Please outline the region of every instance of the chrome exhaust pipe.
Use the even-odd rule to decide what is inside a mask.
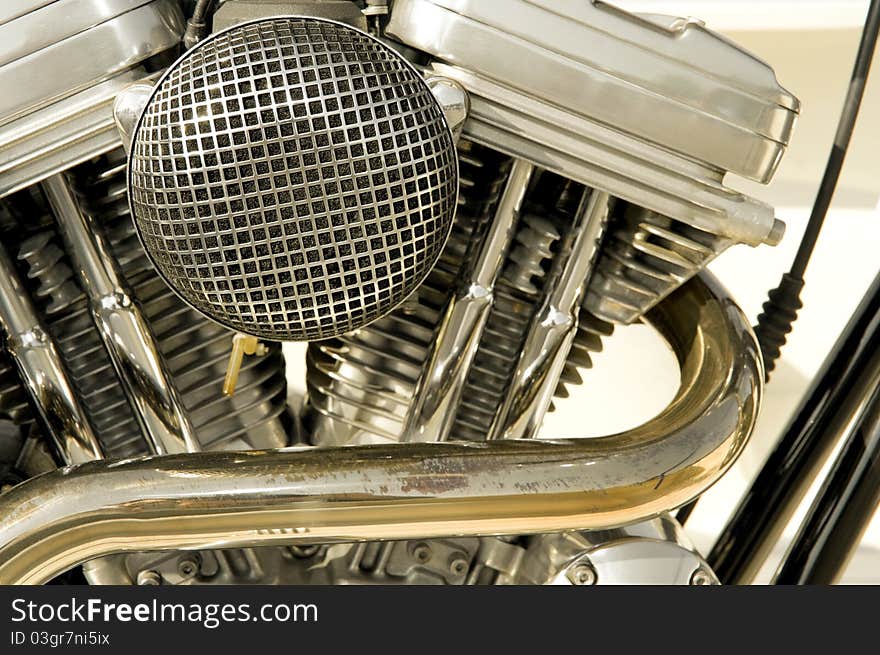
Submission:
[[[288,449],[275,451],[186,453],[123,461],[99,461],[61,469],[22,483],[0,497],[0,584],[41,583],[80,563],[104,555],[129,551],[232,548],[284,544],[425,538],[454,535],[522,534],[613,527],[644,520],[693,500],[715,482],[737,458],[753,428],[762,389],[763,367],[752,330],[734,301],[704,272],[655,307],[647,317],[674,350],[681,367],[681,387],[670,405],[654,419],[633,430],[602,438],[567,441],[519,441],[414,443],[329,449]]]

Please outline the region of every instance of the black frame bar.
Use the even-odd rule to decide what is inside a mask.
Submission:
[[[747,584],[753,580],[834,448],[849,432],[851,424],[865,425],[871,409],[871,399],[880,384],[880,274],[877,275],[828,356],[796,414],[722,532],[707,560],[721,581],[726,584]],[[835,515],[844,519],[850,527],[832,540],[819,536],[825,534],[817,525],[805,527],[816,542],[815,548],[828,543],[828,552],[847,552],[855,547],[863,529],[873,512],[867,512],[866,505],[872,496],[866,482],[878,482],[870,478],[870,462],[850,463],[834,469],[840,479],[830,482],[838,490],[821,503],[823,507],[830,503],[839,509],[840,500],[857,498],[859,507]],[[793,561],[789,568],[783,561],[784,580],[789,580],[798,567]],[[799,558],[803,550],[811,550],[806,541],[812,537],[805,535],[805,543],[791,554]],[[855,474],[857,479],[842,483],[842,477]]]

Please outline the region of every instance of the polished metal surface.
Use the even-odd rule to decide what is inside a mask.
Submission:
[[[531,320],[541,302],[542,294],[548,292],[547,273],[553,264],[554,256],[564,232],[572,218],[567,211],[558,212],[558,198],[542,198],[530,205],[530,210],[524,212],[519,222],[501,274],[494,289],[492,305],[461,394],[461,402],[456,412],[452,430],[457,437],[477,441],[485,440],[505,397],[509,382],[515,371]],[[551,194],[578,202],[578,197],[566,192],[567,181],[562,189],[551,188]]]
[[[18,13],[14,20],[5,20],[0,16],[0,67],[21,58],[70,38],[154,1],[155,0],[104,0],[100,2],[93,0],[30,0]]]
[[[2,24],[25,15],[57,0],[6,0],[0,8],[0,24]]]
[[[125,154],[118,146],[114,151],[72,169],[67,176],[79,207],[103,232],[108,247],[154,335],[158,347],[203,449],[273,448],[287,446],[285,361],[279,344],[269,344],[267,355],[249,359],[241,369],[237,397],[230,399],[220,394],[233,333],[209,320],[180,300],[155,273],[140,243],[130,217],[126,193]],[[147,454],[149,449],[91,315],[88,300],[79,283],[51,216],[29,213],[25,220],[46,225],[20,243],[18,255],[35,287],[33,300],[45,310],[45,325],[56,340],[107,457],[122,458]]]
[[[82,212],[64,175],[56,175],[43,182],[43,188],[56,215],[61,232],[76,267],[80,282],[88,297],[93,318],[141,427],[153,453],[160,454],[198,451],[200,447],[188,415],[185,411],[178,391],[169,375],[151,329],[138,305],[134,302],[128,285],[117,269],[99,227]]]
[[[517,567],[512,574],[501,575],[497,584],[588,585],[718,585],[717,578],[684,534],[680,525],[669,515],[665,514],[651,521],[615,529],[540,535],[528,539]]]
[[[179,0],[6,0],[0,7],[0,86],[22,90],[0,98],[0,288],[0,320],[9,337],[0,358],[0,417],[29,438],[0,448],[0,466],[26,460],[26,476],[53,469],[47,437],[72,467],[30,480],[0,494],[0,582],[42,582],[83,560],[88,582],[120,584],[712,584],[718,580],[666,513],[698,497],[733,464],[753,428],[764,377],[759,352],[742,312],[702,269],[731,244],[777,244],[785,227],[770,207],[723,185],[728,173],[767,183],[788,143],[799,103],[777,81],[769,66],[691,19],[629,14],[597,0],[395,0],[231,0],[214,4],[213,31],[177,60],[184,25]],[[669,343],[681,366],[681,387],[669,407],[640,428],[597,439],[543,442],[534,438],[554,398],[565,397],[616,324],[649,321]],[[306,397],[288,400],[280,340],[306,339]],[[243,360],[235,396],[220,393],[231,345],[244,339],[255,354]],[[865,414],[864,407],[843,403],[828,429]]]
[[[652,421],[629,432],[598,439],[548,442],[503,440],[484,444],[445,443],[233,453],[193,453],[112,463],[92,463],[25,482],[0,497],[0,583],[37,583],[92,557],[130,550],[229,548],[263,545],[387,539],[429,538],[434,536],[539,533],[618,526],[652,517],[695,498],[719,478],[736,459],[753,427],[764,375],[753,335],[742,313],[705,273],[656,306],[648,318],[671,345],[681,364],[682,387],[668,408]]]
[[[5,196],[114,148],[119,145],[119,135],[112,116],[112,108],[115,96],[133,83],[150,77],[142,68],[134,68],[69,97],[27,115],[0,128],[0,196]]]
[[[368,30],[367,20],[356,3],[346,0],[236,0],[232,2],[224,2],[217,7],[212,19],[212,28],[215,33],[240,24],[258,19],[279,16],[311,16],[340,22],[364,31]]]
[[[584,190],[572,224],[560,248],[561,254],[556,256],[547,285],[548,290],[532,318],[515,368],[505,391],[505,396],[487,434],[486,439],[527,439],[535,436],[551,403],[567,361],[576,334],[581,303],[589,281],[589,274],[607,218],[610,199],[607,193],[594,190]]]
[[[612,530],[558,533],[531,536],[459,537],[394,541],[300,545],[211,551],[157,552],[116,554],[85,563],[84,573],[93,584],[221,585],[228,584],[445,585],[499,585],[522,584],[566,585],[664,584],[671,585],[718,584],[717,579],[690,543],[679,524],[666,513],[655,519]]]
[[[78,464],[103,458],[102,449],[92,429],[90,421],[79,400],[61,358],[57,344],[42,324],[4,247],[0,245],[0,325],[5,333],[5,349],[14,362],[37,411],[46,432],[53,442],[60,458],[67,465]]]
[[[118,139],[112,118],[112,100],[121,89],[151,75],[149,68],[177,47],[183,30],[184,22],[177,1],[166,0],[7,0],[0,9],[0,72],[0,88],[14,90],[0,99],[0,196],[5,196],[117,146]]]
[[[190,552],[152,552],[110,555],[84,564],[84,573],[92,584],[144,584],[145,578],[166,585],[226,585],[230,584],[291,585],[335,584],[340,585],[451,585],[476,584],[470,580],[474,577],[484,584],[492,582],[496,572],[482,555],[491,554],[498,539],[469,537],[441,539],[256,548]]]
[[[548,103],[585,122],[601,123],[715,168],[763,182],[769,181],[788,141],[799,106],[797,100],[778,84],[771,67],[696,21],[671,17],[646,17],[629,14],[605,3],[581,0],[509,0],[502,5],[476,0],[396,0],[386,32],[402,42],[520,94]]]
[[[723,173],[631,135],[617,131],[603,124],[589,122],[542,100],[516,92],[457,67],[436,63],[430,67],[433,73],[458,81],[468,92],[471,105],[463,136],[512,156],[526,159],[536,165],[656,212],[682,220],[699,228],[750,245],[777,244],[785,226],[775,218],[773,207],[722,185]]]
[[[457,285],[456,281],[473,239],[483,232],[491,221],[511,168],[511,160],[498,153],[465,140],[458,144],[461,189],[458,200],[458,208],[449,238],[437,263],[425,281],[407,301],[386,316],[365,327],[337,338],[314,342],[308,346],[306,379],[309,396],[304,417],[312,444],[324,446],[398,442],[404,433],[406,415],[414,399],[415,389],[443,311]]]
[[[611,322],[627,324],[634,323],[658,302],[702,269],[734,243],[731,239],[698,229],[687,224],[632,205],[625,205],[615,218],[610,233],[604,243],[584,304],[594,315]]]
[[[113,103],[113,119],[121,137],[123,148],[129,154],[135,128],[154,91],[154,85],[148,82],[141,82],[127,87],[118,94]]]
[[[470,102],[468,95],[462,86],[453,80],[438,76],[426,78],[426,82],[441,107],[451,131],[456,140],[460,137],[469,112]]]
[[[4,45],[0,60],[0,86],[17,91],[0,96],[0,126],[91,86],[177,45],[183,27],[178,3],[173,0],[156,0],[134,3],[117,0],[61,0],[0,27],[0,43]]]
[[[448,437],[468,374],[494,300],[493,290],[504,263],[524,197],[534,168],[526,162],[520,160],[513,163],[504,191],[499,200],[491,226],[466,263],[466,270],[461,274],[456,291],[447,305],[429,350],[425,365],[419,376],[405,423],[402,439],[421,442],[444,441]]]
[[[419,285],[439,257],[453,221],[458,183],[457,162],[452,137],[443,112],[423,79],[402,56],[369,35],[341,24],[310,18],[275,18],[237,26],[201,42],[174,64],[162,78],[134,134],[129,173],[131,211],[147,252],[168,284],[194,307],[228,328],[272,340],[322,339],[353,330],[391,311]]]

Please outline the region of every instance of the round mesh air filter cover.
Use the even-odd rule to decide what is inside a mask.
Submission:
[[[161,78],[135,129],[129,161],[129,200],[137,231],[157,270],[183,299],[209,317],[235,330],[271,340],[321,340],[362,326],[390,311],[413,291],[435,264],[450,230],[457,202],[458,170],[453,139],[441,109],[419,73],[397,53],[373,37],[348,26],[316,18],[282,17],[241,24],[204,40],[178,60]]]

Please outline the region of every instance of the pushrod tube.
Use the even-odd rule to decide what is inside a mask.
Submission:
[[[198,451],[200,447],[194,429],[150,327],[134,299],[126,281],[114,264],[115,260],[98,225],[82,211],[64,174],[56,174],[41,183],[55,215],[80,281],[88,297],[91,314],[109,356],[120,378],[132,409],[152,452],[162,454]]]
[[[446,308],[439,328],[431,344],[426,363],[421,372],[413,395],[414,400],[406,418],[403,441],[423,442],[445,441],[449,436],[463,389],[494,301],[494,288],[504,263],[525,194],[533,174],[534,167],[526,161],[517,159],[513,162],[509,176],[488,231],[466,264],[467,269],[461,277],[456,290]]]
[[[725,527],[707,559],[721,581],[726,584],[747,584],[754,579],[829,456],[852,422],[862,420],[868,409],[869,392],[880,384],[880,274],[872,283],[859,306],[840,336],[788,427]]]
[[[551,402],[568,357],[578,325],[578,312],[586,287],[600,236],[606,222],[610,198],[607,193],[597,190],[586,190],[582,199],[569,233],[564,240],[558,267],[551,270],[547,286],[549,290],[531,320],[516,367],[509,382],[504,400],[491,425],[487,439],[507,438],[518,439],[533,438],[537,433]]]
[[[0,583],[41,583],[84,561],[110,553],[151,550],[227,548],[298,543],[321,543],[422,538],[450,535],[527,534],[619,526],[644,520],[690,501],[714,483],[737,458],[753,428],[764,375],[754,336],[741,311],[707,273],[693,279],[651,311],[647,318],[667,340],[680,362],[682,384],[671,404],[653,420],[628,432],[601,438],[564,441],[510,440],[477,443],[459,442],[413,443],[328,449],[290,449],[274,451],[188,453],[114,462],[95,462],[50,473],[22,483],[0,497]]]
[[[59,458],[66,465],[79,464],[103,457],[101,445],[97,439],[61,357],[57,343],[42,323],[18,274],[4,247],[0,244],[0,326],[5,334],[6,349],[15,364],[27,392],[39,416],[41,424],[52,441]]]

